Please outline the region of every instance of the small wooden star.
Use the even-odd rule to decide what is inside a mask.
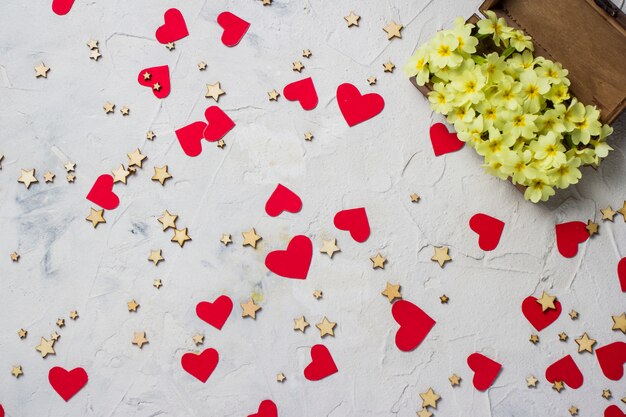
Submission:
[[[544,312],[550,309],[555,310],[556,310],[556,307],[554,303],[556,299],[556,296],[552,296],[547,293],[543,290],[542,295],[538,300],[537,298],[536,302],[539,303],[542,307],[542,311]]]
[[[21,169],[21,174],[18,179],[17,181],[24,184],[27,189],[34,183],[38,183],[38,181],[35,175],[35,169],[27,170]]]
[[[168,171],[168,165],[165,165],[161,167],[154,167],[154,174],[151,179],[154,181],[158,181],[163,187],[166,181],[166,180],[172,178],[172,176]]]
[[[296,61],[292,63],[292,70],[299,73],[305,68],[301,61]]]
[[[36,346],[36,350],[40,352],[42,357],[43,358],[44,358],[49,354],[55,355],[56,354],[53,347],[54,345],[54,341],[49,341],[45,338],[41,337],[40,345]]]
[[[137,345],[140,349],[142,348],[144,344],[148,344],[150,342],[149,341],[146,337],[146,333],[144,332],[135,332],[132,340],[131,343]]]
[[[565,332],[561,332],[558,336],[559,340],[562,341],[566,341],[568,340],[568,336]]]
[[[585,228],[588,232],[590,237],[598,233],[599,225],[591,220],[589,219]]]
[[[127,155],[129,162],[128,166],[131,167],[131,166],[135,166],[141,168],[142,166],[143,160],[147,158],[145,155],[141,154],[140,150],[137,148],[136,150],[131,153],[128,153]]]
[[[538,341],[540,340],[538,335],[534,334],[533,333],[530,337],[529,341],[535,345],[540,342]]]
[[[427,392],[418,394],[422,400],[422,408],[432,407],[432,408],[436,409],[437,407],[437,402],[442,398],[431,388],[429,388]]]
[[[122,115],[123,116],[129,116],[130,112],[130,110],[127,106],[123,106],[120,110],[120,112]]]
[[[173,242],[177,242],[181,248],[184,244],[187,240],[188,241],[192,240],[188,234],[187,233],[188,230],[189,229],[185,228],[180,230],[178,229],[174,229],[174,234],[171,240]]]
[[[267,93],[269,97],[269,101],[277,101],[279,96],[280,96],[280,92],[279,94],[274,88],[273,90]]]
[[[431,261],[436,261],[439,265],[442,269],[444,267],[445,263],[452,260],[448,253],[449,249],[448,247],[434,247],[435,254],[431,257]]]
[[[220,82],[219,81],[214,84],[206,84],[207,92],[205,93],[205,97],[207,98],[211,98],[216,102],[218,102],[221,95],[223,95],[226,93],[221,88]]]
[[[100,57],[101,59],[102,55],[100,53],[98,48],[91,50],[90,53],[89,58],[94,60],[97,62]]]
[[[304,133],[304,139],[307,141],[312,141],[314,137],[314,135],[309,131]]]
[[[319,290],[315,290],[313,293],[313,296],[318,300],[322,298],[323,298],[323,292]]]
[[[418,203],[421,199],[421,198],[418,194],[414,193],[410,195],[411,202],[416,203]]]
[[[129,312],[137,312],[137,309],[141,306],[134,300],[136,299],[133,299],[128,302],[127,303],[127,308]]]
[[[415,413],[419,417],[432,417],[433,415],[427,408],[423,408],[423,409]]]
[[[28,331],[24,329],[20,329],[18,332],[18,335],[20,339],[23,339],[27,337]]]
[[[199,72],[200,71],[205,71],[207,67],[207,63],[203,61],[201,61],[197,64]]]
[[[229,234],[222,234],[220,240],[220,242],[226,246],[228,246],[228,244],[232,243],[231,235]]]
[[[247,317],[251,317],[252,319],[256,319],[256,312],[262,308],[256,304],[252,298],[251,298],[245,303],[240,303],[240,305],[243,311],[242,312],[242,316],[243,318]]]
[[[20,365],[16,365],[12,367],[12,369],[11,374],[16,378],[18,378],[23,375],[22,367]]]
[[[160,289],[163,285],[163,284],[161,279],[155,279],[153,282],[153,286],[158,289]]]
[[[622,313],[621,315],[617,316],[611,316],[613,321],[612,331],[613,330],[618,330],[625,334],[626,334],[626,313]]]
[[[387,62],[383,64],[384,69],[384,73],[385,72],[393,73],[395,66],[391,61],[387,61]]]
[[[612,222],[614,221],[614,217],[617,213],[617,212],[613,210],[611,206],[609,206],[605,208],[600,210],[602,216],[601,217],[602,221],[608,220]]]
[[[70,172],[74,172],[76,164],[70,161],[69,161],[64,165],[64,169],[69,173]]]
[[[65,320],[60,318],[56,321],[56,324],[59,328],[63,328],[65,325]]]
[[[320,337],[324,337],[327,335],[334,337],[334,329],[337,323],[329,321],[325,315],[321,323],[314,325],[319,329],[320,333]]]
[[[164,231],[170,228],[176,229],[176,220],[178,216],[169,212],[170,211],[166,210],[165,211],[162,216],[158,218],[158,223],[159,221],[162,225],[162,230]]]
[[[88,48],[90,49],[94,49],[98,48],[98,40],[90,39],[87,43]]]
[[[250,246],[256,249],[257,242],[262,239],[262,237],[256,234],[256,232],[254,228],[253,227],[250,231],[246,232],[242,232],[242,235],[244,239],[242,247],[243,246]]]
[[[625,223],[626,221],[626,201],[624,201],[623,204],[622,208],[618,209],[617,212],[620,213],[623,217]]]
[[[461,377],[455,374],[453,374],[448,378],[450,382],[452,387],[459,386],[462,379]]]
[[[273,0],[262,0],[263,7],[264,6],[271,6]]]
[[[148,260],[154,263],[155,266],[157,266],[159,262],[165,260],[162,256],[162,252],[159,248],[158,250],[151,250],[149,255]]]
[[[47,74],[50,69],[50,68],[46,66],[43,62],[38,65],[34,67],[35,73],[35,77],[38,78],[40,77],[47,78]]]
[[[125,168],[121,163],[120,165],[117,169],[112,171],[114,182],[114,183],[121,182],[125,184],[127,184],[127,178],[130,174],[130,171],[125,169]]]
[[[564,385],[562,381],[555,381],[551,387],[559,393],[564,389]]]
[[[310,58],[311,55],[312,57],[312,52],[308,49],[304,49],[303,52],[302,56],[306,58]]]
[[[71,173],[66,175],[66,179],[68,182],[69,183],[74,183],[76,176],[73,174]]]
[[[372,76],[371,76],[367,78],[367,81],[370,86],[373,85],[375,85],[377,81],[377,78]]]
[[[576,339],[575,340],[578,345],[578,353],[582,353],[582,352],[586,351],[590,353],[593,353],[593,347],[596,343],[596,340],[589,338],[588,334],[585,332],[580,338]]]
[[[204,335],[199,334],[195,334],[192,338],[192,340],[196,345],[202,345],[204,342]]]
[[[50,335],[51,341],[55,341],[54,342],[58,341],[61,336],[55,331],[56,332],[51,333],[51,337]]]
[[[375,256],[370,258],[370,259],[372,263],[372,268],[375,269],[379,268],[384,270],[384,266],[387,261],[388,260],[379,253],[378,252]]]
[[[153,85],[153,90],[158,91],[162,88],[160,84],[158,82],[154,84]]]
[[[281,372],[277,374],[276,377],[277,382],[283,383],[286,379],[286,375],[285,377],[284,373]]]
[[[304,316],[301,316],[301,317],[294,319],[294,330],[296,331],[300,331],[305,334],[305,330],[309,325]]]
[[[526,379],[527,387],[530,388],[534,388],[537,386],[538,380],[538,379],[531,375],[527,378]]]
[[[225,141],[222,139],[220,139],[217,143],[217,147],[221,149],[223,149],[225,146]]]
[[[389,302],[392,303],[396,298],[398,299],[402,299],[402,296],[400,290],[401,286],[398,284],[392,284],[388,282],[387,281],[385,289],[380,293],[384,296],[387,297]]]
[[[170,42],[165,45],[166,47],[169,51],[173,51],[175,48],[175,44],[174,42]]]
[[[70,319],[74,320],[74,321],[78,319],[79,317],[78,311],[74,310],[69,313],[69,315]]]
[[[440,298],[441,305],[442,304],[447,304],[449,301],[449,297],[444,294],[438,298]]]
[[[142,74],[144,81],[147,81],[151,79],[152,75],[152,74],[147,71],[146,71]]]
[[[153,138],[156,138],[156,134],[151,130],[146,133],[146,139],[151,140],[151,141],[155,139]]]
[[[402,38],[401,33],[402,29],[404,28],[402,25],[398,24],[393,21],[392,21],[386,25],[383,29],[387,34],[388,41],[389,40],[390,40],[394,38],[394,37],[398,38]]]
[[[344,19],[347,23],[348,28],[352,26],[357,26],[358,28],[359,24],[360,16],[354,13],[354,11],[351,11],[349,15],[344,17]]]
[[[569,314],[571,320],[575,320],[578,319],[579,315],[579,313],[577,311],[573,310],[571,310]]]
[[[55,176],[56,175],[48,171],[43,176],[45,183],[52,183],[54,180]]]
[[[322,240],[323,244],[320,250],[321,253],[325,253],[331,258],[333,257],[334,253],[341,251],[341,250],[336,244],[336,239],[331,239],[329,240]]]
[[[96,210],[92,208],[90,208],[90,212],[88,216],[87,215],[86,220],[92,223],[94,229],[101,223],[106,223],[106,221],[103,216],[104,210],[105,209]]]
[[[12,252],[10,255],[11,260],[14,262],[18,262],[19,259],[21,255],[20,254],[16,252]]]
[[[115,106],[115,104],[108,102],[106,102],[103,106],[103,108],[105,112],[105,114],[109,114],[114,112]]]
[[[612,392],[608,389],[604,389],[601,396],[606,399],[608,400],[612,398]]]
[[[571,416],[577,416],[579,411],[578,407],[572,405],[568,410]]]

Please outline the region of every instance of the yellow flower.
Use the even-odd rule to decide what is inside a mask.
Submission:
[[[561,109],[548,109],[541,115],[536,119],[536,124],[541,134],[546,134],[551,131],[562,133],[565,131],[565,126],[562,120],[563,114]]]
[[[528,164],[532,161],[532,154],[528,149],[520,152],[513,152],[509,159],[504,162],[503,169],[511,179],[514,184],[527,184],[532,179],[536,178],[537,174],[537,169]]]
[[[497,93],[493,96],[492,100],[495,105],[504,107],[510,110],[515,110],[521,105],[520,92],[522,88],[521,83],[515,82],[512,77],[507,76],[504,80],[499,83]]]
[[[494,157],[498,159],[503,152],[508,151],[511,146],[515,143],[515,137],[506,134],[502,134],[498,129],[492,128],[488,129],[489,135],[489,139],[482,142],[476,145],[476,149],[477,153],[485,157],[485,161],[491,161]]]
[[[445,86],[444,83],[439,82],[434,84],[433,91],[428,93],[428,99],[431,104],[431,108],[438,113],[442,114],[447,115],[453,107],[454,93],[450,91],[450,89]]]
[[[454,79],[450,84],[452,89],[456,92],[456,100],[457,104],[462,105],[469,101],[473,104],[475,104],[484,99],[484,94],[482,90],[485,85],[486,79],[479,67],[475,67],[474,69],[465,71]]]
[[[511,46],[515,48],[518,52],[522,52],[526,49],[533,51],[534,47],[530,36],[526,36],[522,31],[516,30],[512,30],[507,37],[509,40]]]
[[[447,118],[448,122],[454,124],[459,121],[465,123],[470,122],[475,117],[475,112],[473,108],[472,109],[469,103],[463,106],[455,107],[448,113]]]
[[[532,52],[526,49],[523,53],[516,53],[512,54],[506,62],[508,63],[507,73],[515,77],[517,73],[527,70],[533,69],[535,65],[538,61],[538,59],[534,58]]]
[[[539,136],[538,139],[531,142],[529,148],[534,154],[534,158],[541,161],[542,166],[548,168],[558,166],[566,161],[565,148],[561,141],[561,136],[550,130],[546,135]]]
[[[549,179],[546,174],[540,173],[539,175],[530,181],[528,187],[525,192],[524,197],[528,200],[532,201],[533,203],[537,203],[539,201],[547,201],[549,197],[555,194],[554,188],[549,185]]]
[[[405,66],[404,70],[408,77],[416,76],[416,80],[417,84],[421,86],[427,83],[430,75],[429,68],[427,60],[428,54],[425,47],[420,47],[413,55]]]
[[[588,105],[585,108],[585,113],[581,121],[575,123],[575,128],[571,134],[572,140],[574,144],[580,144],[578,143],[588,144],[591,136],[597,136],[600,134],[602,125],[598,120],[600,113],[594,106]]]
[[[506,25],[506,22],[504,18],[497,18],[496,14],[492,11],[486,11],[485,14],[487,17],[487,19],[482,19],[477,22],[478,30],[478,34],[492,34],[495,44],[499,45],[503,35],[508,33],[513,29]]]
[[[582,122],[585,117],[586,110],[583,104],[577,101],[577,100],[574,96],[566,111],[564,104],[559,104],[554,106],[556,110],[563,111],[563,121],[567,132],[572,132],[576,128],[576,124]]]
[[[563,83],[558,84],[553,84],[549,92],[545,96],[545,98],[551,101],[556,104],[560,103],[570,98],[568,86]]]
[[[543,95],[550,90],[550,85],[547,79],[542,77],[538,77],[537,73],[533,70],[526,70],[520,74],[520,80],[522,87],[521,92],[526,110],[530,113],[537,113],[541,108],[545,101]]]
[[[509,177],[507,174],[503,172],[502,167],[502,163],[494,159],[494,160],[487,162],[481,166],[484,168],[485,172],[500,179],[505,180]]]
[[[533,138],[538,130],[535,121],[538,115],[526,114],[519,108],[514,114],[513,112],[511,119],[504,127],[504,131],[515,137],[521,136],[528,139]]]
[[[469,123],[458,122],[454,127],[458,126],[461,128],[457,131],[457,135],[460,140],[469,144],[470,146],[475,147],[479,144],[483,142],[481,135],[484,131],[483,115],[479,115]]]
[[[485,128],[495,127],[501,130],[509,117],[511,113],[505,107],[496,104],[497,100],[494,99],[494,95],[485,99],[475,105],[476,110],[481,114],[484,119]]]
[[[536,70],[539,76],[546,78],[552,84],[563,84],[569,86],[571,81],[567,78],[568,70],[562,68],[562,64],[545,59],[539,66]]]
[[[476,52],[476,46],[478,43],[478,39],[470,35],[473,27],[474,29],[474,24],[466,24],[464,19],[461,17],[457,17],[454,22],[454,27],[452,30],[453,34],[457,37],[458,43],[458,50],[464,52],[468,54],[472,54]]]
[[[561,163],[548,172],[551,182],[559,188],[563,189],[568,187],[571,184],[576,184],[582,176],[582,174],[578,169],[581,163],[580,158],[572,158]]]
[[[503,57],[494,52],[486,56],[486,62],[482,66],[483,70],[487,76],[490,83],[497,83],[502,81],[505,77],[504,72],[506,65]]]
[[[440,68],[448,67],[453,68],[458,66],[463,62],[463,58],[456,50],[459,44],[457,37],[450,33],[438,32],[432,41],[433,43],[430,49],[430,61],[436,66]]]

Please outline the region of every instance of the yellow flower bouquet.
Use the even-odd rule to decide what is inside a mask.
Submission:
[[[555,188],[563,189],[578,182],[582,175],[579,169],[582,165],[597,165],[612,149],[605,141],[612,132],[612,128],[599,122],[600,113],[595,106],[585,105],[570,95],[568,73],[560,64],[544,58],[534,56],[532,39],[521,31],[506,25],[505,20],[496,16],[492,11],[486,11],[487,18],[478,21],[476,25],[457,18],[452,29],[439,31],[426,43],[417,49],[405,67],[406,75],[415,78],[417,85],[429,85],[428,99],[433,110],[446,116],[448,122],[454,125],[458,138],[474,148],[484,159],[483,166],[487,172],[501,179],[510,179],[513,183],[526,187],[524,197],[532,202],[545,201],[555,194]]]

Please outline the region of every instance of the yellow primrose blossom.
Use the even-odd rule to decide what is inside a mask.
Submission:
[[[433,91],[428,93],[428,99],[431,103],[431,107],[437,112],[441,114],[447,115],[453,107],[454,93],[449,89],[441,82],[433,84]]]
[[[568,86],[563,83],[558,84],[553,84],[550,90],[544,97],[548,100],[552,101],[554,104],[558,104],[570,98]]]
[[[546,110],[544,114],[539,116],[536,121],[536,122],[540,134],[546,134],[551,131],[562,133],[565,131],[565,126],[562,119],[564,107],[557,109],[552,109]]]
[[[534,47],[530,36],[526,36],[522,31],[514,30],[509,33],[507,37],[509,40],[510,46],[514,47],[518,52],[522,52],[526,49],[533,51]]]
[[[555,194],[553,187],[549,185],[549,179],[546,174],[540,173],[534,178],[529,181],[528,188],[525,190],[524,197],[536,204],[539,201],[547,201],[551,196]]]
[[[526,184],[537,176],[538,170],[529,164],[532,160],[532,154],[530,150],[525,150],[520,152],[513,152],[512,157],[506,160],[503,164],[503,169],[511,179],[514,184]]]
[[[495,159],[494,160],[487,162],[481,166],[484,168],[485,172],[500,179],[505,180],[509,177],[502,169],[503,166],[501,162]]]
[[[532,152],[533,152],[536,159],[541,161],[542,165],[547,168],[557,166],[565,162],[566,158],[565,153],[566,150],[561,141],[561,136],[550,130],[546,135],[539,136],[537,140],[532,141],[529,147]]]
[[[568,70],[562,68],[562,65],[546,59],[535,69],[538,75],[547,79],[552,84],[563,84],[569,86],[571,81],[567,78]]]
[[[504,18],[498,18],[496,14],[492,11],[485,11],[486,19],[481,19],[477,24],[478,28],[478,33],[483,35],[488,34],[492,34],[495,44],[499,46],[502,39],[502,35],[511,32],[512,28],[507,25]]]
[[[581,121],[575,123],[575,128],[572,132],[572,140],[574,144],[580,144],[578,143],[588,144],[592,136],[600,135],[602,126],[598,119],[599,119],[600,112],[594,106],[588,105],[585,108],[585,113]]]
[[[510,110],[515,110],[521,106],[521,99],[520,94],[522,87],[521,83],[513,81],[512,77],[505,78],[499,85],[497,93],[494,96],[492,100],[494,104],[501,106]]]
[[[439,32],[435,36],[430,52],[430,61],[435,65],[440,68],[448,67],[453,68],[458,66],[463,62],[463,58],[456,50],[459,44],[457,37],[450,33]]]
[[[541,108],[545,100],[543,96],[546,93],[550,90],[550,85],[547,79],[543,77],[539,77],[533,69],[522,72],[519,77],[522,86],[521,89],[521,93],[524,100],[523,104],[524,104],[526,110],[530,113],[537,113]]]
[[[482,66],[484,71],[487,76],[490,83],[498,83],[502,81],[505,77],[504,71],[507,66],[503,57],[494,52],[487,55],[485,64]]]
[[[466,123],[470,122],[475,116],[475,112],[473,108],[472,109],[469,103],[464,106],[459,107],[455,107],[448,113],[447,118],[448,122],[454,124],[458,121]]]
[[[572,158],[561,163],[548,172],[552,184],[559,188],[563,189],[572,184],[576,184],[582,176],[582,174],[578,168],[582,161],[578,158]]]
[[[522,53],[514,53],[507,61],[509,65],[507,73],[514,76],[518,73],[527,70],[533,69],[535,65],[536,61],[532,53],[528,50],[526,50]]]
[[[523,109],[519,109],[513,113],[511,119],[504,127],[504,131],[507,132],[513,136],[517,137],[521,136],[525,138],[533,138],[538,130],[535,121],[538,116],[533,114],[524,113]]]
[[[458,139],[469,144],[470,146],[475,147],[483,142],[482,138],[482,134],[484,131],[483,115],[480,115],[475,118],[469,123],[458,122],[456,124],[459,128],[457,135]]]
[[[473,104],[475,104],[484,99],[483,87],[485,87],[486,79],[479,67],[477,67],[472,70],[464,71],[460,76],[456,77],[450,84],[452,88],[456,93],[456,102],[458,105],[462,105],[469,101]]]
[[[471,35],[472,30],[475,26],[472,24],[466,24],[464,19],[460,17],[457,17],[454,22],[454,26],[452,30],[453,34],[457,37],[458,43],[458,50],[468,54],[472,54],[476,52],[476,47],[478,43],[478,39]]]
[[[415,76],[417,84],[421,86],[425,85],[429,81],[430,75],[429,67],[427,62],[428,54],[426,48],[422,47],[417,50],[415,54],[411,57],[407,63],[404,68],[405,73],[410,77]]]
[[[576,124],[581,122],[584,120],[586,111],[585,106],[581,103],[574,97],[571,102],[567,108],[563,113],[563,121],[567,132],[572,132],[576,128]],[[558,104],[560,105],[555,105],[555,109],[562,110],[561,106],[566,107],[562,104]]]
[[[485,159],[490,161],[495,156],[499,156],[503,151],[508,150],[515,143],[515,137],[510,135],[501,133],[498,129],[492,128],[488,129],[489,135],[488,139],[476,145],[476,149],[477,153],[485,157]]]

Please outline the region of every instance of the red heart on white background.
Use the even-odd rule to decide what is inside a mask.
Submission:
[[[61,367],[53,367],[49,372],[48,379],[50,384],[55,391],[67,402],[87,384],[88,380],[88,376],[86,372],[83,368],[76,368],[70,371],[68,371]]]
[[[472,353],[467,359],[468,366],[474,371],[473,384],[476,389],[480,391],[484,391],[491,387],[497,378],[502,368],[501,364],[479,353]]]
[[[469,222],[470,228],[479,235],[479,246],[482,250],[489,251],[493,250],[498,246],[505,224],[505,223],[498,219],[482,213],[473,215]]]
[[[194,122],[175,131],[176,136],[185,154],[191,157],[194,157],[198,155],[202,152],[202,141],[204,137],[203,135],[207,125],[206,123],[198,121],[199,122]]]
[[[303,109],[308,111],[314,109],[318,103],[318,97],[312,78],[308,76],[308,78],[293,82],[284,87],[283,94],[286,99],[290,101],[298,101]]]
[[[218,24],[223,28],[223,33],[221,39],[222,42],[225,46],[232,47],[238,44],[246,33],[251,24],[230,12],[223,12],[218,15],[217,20]]]
[[[554,383],[556,381],[561,381],[568,385],[571,389],[577,389],[581,387],[584,381],[583,375],[571,356],[569,354],[555,362],[546,369],[545,377],[550,383]]]
[[[397,300],[392,307],[392,314],[394,319],[400,326],[395,337],[395,345],[402,351],[410,351],[415,349],[425,338],[436,323],[433,319],[416,305],[406,300]]]
[[[618,278],[620,283],[620,285],[622,292],[626,292],[626,256],[619,261],[617,269]]]
[[[368,238],[370,234],[370,227],[366,211],[364,207],[348,209],[337,212],[334,218],[334,226],[341,230],[348,231],[354,240],[360,243],[365,242]]]
[[[465,142],[459,140],[455,132],[449,132],[446,126],[441,123],[434,123],[430,129],[430,136],[431,142],[435,156],[438,156],[457,151],[464,147]]]
[[[210,106],[205,111],[205,118],[208,124],[203,133],[205,139],[210,142],[214,142],[219,140],[225,136],[229,131],[235,127],[235,124],[229,116],[217,106]]]
[[[187,353],[182,356],[181,360],[181,364],[184,370],[202,382],[205,383],[214,371],[219,361],[219,354],[214,348],[208,348],[199,354],[193,353]]]
[[[312,347],[311,352],[311,357],[312,359],[309,365],[304,369],[304,375],[307,380],[313,381],[317,381],[327,377],[339,371],[328,349],[324,345],[318,344]]]
[[[101,207],[108,210],[112,210],[118,207],[119,203],[119,198],[112,190],[113,188],[114,180],[112,176],[108,174],[103,174],[97,178],[94,184],[86,197],[88,200]]]
[[[301,235],[294,236],[288,245],[286,250],[279,250],[271,252],[266,256],[265,264],[268,269],[276,274],[286,278],[301,279],[306,279],[312,258],[312,245],[311,241],[307,236]]]
[[[357,87],[349,83],[343,83],[337,89],[336,95],[338,105],[341,112],[348,125],[351,127],[368,120],[379,114],[384,108],[384,99],[378,93],[369,93],[362,95]]]
[[[55,14],[60,15],[66,15],[71,9],[73,5],[75,0],[53,0],[52,3],[52,9]]]
[[[281,184],[278,184],[266,203],[265,208],[266,213],[270,216],[275,217],[279,215],[284,211],[292,213],[296,213],[300,211],[302,207],[302,201],[299,196],[289,189]]]
[[[216,328],[221,330],[232,311],[233,305],[232,301],[227,295],[221,295],[213,302],[203,301],[197,304],[196,309],[196,313],[199,318]]]
[[[616,381],[620,380],[624,374],[624,365],[626,362],[626,343],[619,341],[599,348],[595,350],[596,357],[603,373],[608,379]]]
[[[573,258],[578,252],[578,245],[581,243],[586,241],[589,237],[589,233],[586,228],[587,225],[583,222],[579,221],[574,221],[572,222],[562,223],[555,226],[557,248],[561,255],[567,258]]]
[[[168,96],[171,88],[170,82],[169,67],[166,65],[161,66],[146,68],[140,71],[138,77],[138,83],[143,86],[150,88],[156,98],[162,99]]]
[[[626,417],[626,413],[622,412],[620,408],[615,405],[611,405],[605,409],[604,413],[604,417]]]
[[[522,312],[526,318],[537,331],[541,331],[557,320],[561,313],[562,309],[561,303],[557,300],[554,301],[555,309],[548,309],[543,311],[542,305],[537,302],[537,298],[530,296],[522,302]]]
[[[278,417],[278,411],[276,406],[274,402],[270,400],[264,400],[259,404],[258,412],[254,414],[248,415],[248,417]]]
[[[185,20],[181,12],[175,8],[170,8],[164,14],[164,24],[157,29],[155,34],[156,38],[161,44],[165,44],[177,41],[189,35]]]

